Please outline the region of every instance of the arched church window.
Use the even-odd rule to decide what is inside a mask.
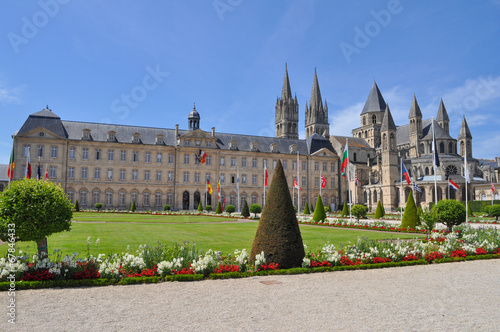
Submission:
[[[449,152],[447,153],[452,154],[453,152],[453,145],[450,141],[449,146],[449,150],[448,148]]]
[[[377,119],[375,113],[372,117],[372,123],[375,124]]]
[[[425,169],[425,175],[429,175],[429,169],[427,166]]]
[[[366,117],[364,116],[362,121],[363,125],[366,125]]]
[[[444,153],[445,151],[444,143],[442,141],[439,146],[440,146],[440,153]]]

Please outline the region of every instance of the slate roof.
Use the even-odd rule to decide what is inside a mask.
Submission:
[[[423,133],[422,140],[432,140],[432,121],[434,121],[434,127],[435,135],[436,139],[454,139],[438,124],[436,120],[428,119],[424,119],[422,122],[422,129]],[[397,127],[396,140],[398,145],[402,145],[410,143],[409,135],[410,131],[409,123],[405,125]]]
[[[372,150],[371,146],[362,138],[353,137],[345,136],[332,136],[342,145],[342,149],[344,148],[346,144],[346,140],[348,139],[349,145],[349,147],[363,148]],[[342,151],[339,152],[342,153]]]
[[[386,103],[375,81],[374,82],[370,92],[361,113],[362,114],[374,112],[384,112],[386,107]]]
[[[388,105],[386,105],[386,107],[382,123],[380,131],[395,130],[397,129],[395,124],[391,113]]]
[[[177,137],[175,137],[175,129],[169,129],[163,128],[108,124],[60,120],[58,116],[49,111],[51,113],[41,112],[30,115],[18,134],[22,134],[34,128],[43,127],[55,132],[56,134],[65,133],[61,136],[70,140],[81,140],[84,129],[90,130],[90,140],[105,142],[108,140],[108,133],[111,131],[115,132],[115,141],[123,143],[132,143],[134,134],[140,133],[140,144],[151,145],[156,145],[156,140],[158,135],[163,135],[164,144],[168,146],[177,146]],[[304,155],[311,154],[323,148],[326,148],[335,153],[334,149],[329,140],[322,136],[315,134],[305,140],[258,136],[226,133],[216,133],[215,135],[217,148],[224,150],[230,150],[230,142],[234,140],[238,151],[251,151],[251,143],[255,142],[259,145],[257,151],[264,152],[272,152],[271,144],[277,144],[277,153],[291,154],[290,146],[296,143],[299,154]],[[178,130],[180,136],[190,132],[187,130]]]
[[[445,107],[442,99],[441,99],[436,120],[437,121],[441,122],[442,121],[449,121],[449,117]]]
[[[410,119],[416,117],[422,117],[422,114],[415,95],[414,94],[410,111],[409,116]]]
[[[282,100],[286,100],[290,98],[292,98],[291,88],[287,69],[287,65],[285,63],[285,74],[283,86],[282,90],[282,94],[281,98]]]
[[[463,116],[463,120],[461,126],[461,127],[458,138],[460,139],[465,138],[472,138],[472,136],[466,120],[465,117],[466,116]]]

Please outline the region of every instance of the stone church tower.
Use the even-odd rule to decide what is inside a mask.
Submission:
[[[381,136],[380,130],[382,121],[386,107],[386,103],[375,81],[368,96],[360,116],[361,127],[353,130],[353,137],[364,138],[367,143],[373,148],[377,148],[380,144]]]
[[[441,99],[436,120],[439,125],[445,130],[448,135],[449,135],[449,117],[448,115],[442,99]]]
[[[306,138],[312,135],[315,133],[325,137],[325,138],[329,138],[328,106],[327,107],[326,98],[324,108],[323,105],[316,70],[315,70],[313,84],[309,106],[308,106],[306,102],[305,113],[305,124]]]
[[[298,123],[299,117],[297,96],[293,97],[292,96],[288,74],[287,67],[285,65],[285,74],[281,98],[277,98],[275,109],[276,138],[298,139]]]
[[[420,140],[423,136],[422,119],[422,113],[419,106],[415,94],[413,97],[412,104],[410,110],[409,117],[409,121],[410,129],[409,127],[410,149],[409,154],[410,158],[414,158],[418,157],[424,152],[420,150]]]
[[[398,179],[398,171],[399,167],[397,146],[396,139],[396,133],[397,129],[388,105],[387,104],[384,114],[380,130],[381,131],[382,167],[382,195],[381,199],[384,206],[391,207],[397,205],[397,197],[395,183]]]
[[[458,138],[459,142],[459,148],[460,156],[464,157],[465,155],[465,147],[466,145],[467,158],[472,158],[473,154],[472,153],[472,136],[466,120],[464,115],[463,120],[461,126],[461,127]]]

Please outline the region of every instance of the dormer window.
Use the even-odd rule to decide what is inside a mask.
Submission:
[[[82,134],[82,139],[85,140],[90,140],[90,129],[83,129]]]
[[[185,146],[190,146],[191,145],[191,141],[189,140],[185,140]]]
[[[206,146],[209,147],[211,147],[211,142],[206,142]]]
[[[156,137],[156,144],[159,145],[163,145],[164,143],[164,139],[163,141],[164,136],[160,134],[159,133]]]
[[[113,142],[116,140],[116,135],[115,137],[116,133],[114,131],[110,131],[109,133],[108,131],[108,141]]]
[[[237,142],[236,140],[232,140],[231,139],[230,144],[229,146],[231,150],[236,150],[237,148]]]
[[[270,145],[270,151],[274,153],[278,152],[278,145],[277,143],[273,143],[271,144]]]
[[[297,144],[293,144],[289,146],[290,153],[292,154],[297,153]]]
[[[140,134],[138,133],[134,133],[133,136],[132,140],[134,144],[135,143],[140,143]]]
[[[251,151],[257,151],[258,149],[258,142],[254,141],[250,144]]]

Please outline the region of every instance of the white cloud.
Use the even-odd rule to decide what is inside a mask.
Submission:
[[[22,86],[14,88],[9,88],[4,86],[0,86],[0,103],[5,104],[21,104],[22,101],[20,96],[24,87]]]
[[[330,128],[330,135],[335,136],[352,136],[352,129],[360,127],[360,118],[359,116],[364,105],[365,104],[361,102],[338,111],[330,112],[329,116]]]

